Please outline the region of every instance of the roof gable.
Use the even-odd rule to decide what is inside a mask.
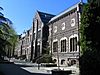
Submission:
[[[51,19],[52,18],[56,15],[54,15],[50,14],[38,11],[37,11],[39,15],[42,22],[44,23],[48,23]]]

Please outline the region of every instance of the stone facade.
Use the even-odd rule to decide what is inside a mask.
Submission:
[[[20,39],[17,41],[19,41],[17,46],[16,47],[15,51],[18,51],[16,52],[17,54],[17,55],[21,57],[21,56],[25,56],[25,60],[29,60],[32,61],[32,60],[37,58],[41,56],[43,55],[41,54],[45,54],[45,50],[43,49],[46,47],[49,33],[49,28],[47,24],[52,17],[54,17],[54,15],[48,14],[43,12],[37,11],[33,20],[33,25],[31,29],[29,30],[28,30],[22,34]]]
[[[30,59],[34,59],[40,56],[45,53],[44,49],[47,44],[48,43],[49,43],[50,51],[51,54],[54,61],[61,66],[66,65],[66,66],[76,64],[78,63],[79,55],[80,48],[78,44],[79,38],[79,33],[80,17],[80,12],[81,14],[80,8],[81,10],[80,6],[80,3],[78,3],[76,4],[63,12],[58,15],[53,15],[45,13],[38,11],[37,11],[35,16],[33,20],[33,25],[31,29],[27,31],[25,35],[19,40],[19,44],[18,45],[20,46],[16,47],[21,49],[17,49],[18,51],[18,56],[21,55],[26,55],[26,59],[28,60]]]
[[[33,26],[34,30],[33,28],[34,31],[33,31],[35,35],[34,36],[34,58],[40,57],[41,55],[45,53],[44,49],[47,44],[48,37],[49,31],[49,26],[48,28],[47,24],[52,17],[54,17],[54,15],[49,14],[38,11],[37,10],[35,17],[33,21]]]
[[[30,29],[28,30],[22,34],[18,37],[18,41],[17,45],[15,49],[15,55],[17,55],[17,57],[21,58],[19,59],[24,59],[29,60],[30,58],[31,52],[31,48],[32,34],[32,29]]]
[[[69,65],[78,64],[79,54],[79,52],[80,48],[78,44],[79,38],[79,30],[78,32],[79,28],[80,13],[79,9],[80,9],[79,5],[81,4],[76,4],[58,15],[52,18],[49,22],[49,42],[51,50],[53,60],[58,64],[58,62],[60,66],[67,65],[65,66]]]

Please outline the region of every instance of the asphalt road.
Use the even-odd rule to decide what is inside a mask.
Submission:
[[[0,72],[1,72],[5,75],[51,75],[49,74],[45,74],[35,73],[31,73],[23,69],[15,64],[11,64],[3,63],[1,64],[0,62]]]

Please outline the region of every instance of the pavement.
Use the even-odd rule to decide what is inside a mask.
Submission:
[[[30,72],[28,71],[23,69],[15,64],[11,64],[3,63],[5,64],[0,64],[0,72],[1,72],[5,75],[49,75],[51,74],[47,74],[36,72],[38,73]]]
[[[57,69],[59,68],[57,67],[42,67],[44,66],[40,67],[37,65],[39,64],[24,61],[22,60],[10,60],[10,62],[15,62],[10,64],[11,63],[0,63],[0,72],[1,72],[5,75],[52,75],[52,70]],[[70,75],[79,75],[79,68],[78,68],[75,66],[71,66],[69,67],[60,67],[61,70],[72,70],[72,73],[74,73]]]
[[[48,74],[52,74],[52,70],[57,70],[59,68],[57,67],[39,67],[39,70],[38,67],[20,67],[23,69],[30,72],[31,73],[41,73]],[[74,73],[70,75],[79,75],[79,69],[73,66],[69,67],[60,67],[61,70],[67,71],[72,70],[72,73]]]
[[[38,64],[34,63],[14,63],[19,66],[23,69],[31,73],[35,73],[48,74],[52,74],[52,70],[57,70],[59,68],[57,67],[44,67],[40,65],[38,67]],[[66,71],[71,70],[73,74],[70,75],[79,75],[79,68],[78,68],[74,65],[75,66],[65,67],[60,67],[61,70],[65,70]]]

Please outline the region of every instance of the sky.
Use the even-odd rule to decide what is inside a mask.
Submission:
[[[80,2],[80,0],[0,0],[0,7],[1,7],[5,10],[1,11],[0,12],[1,12],[3,13],[5,17],[10,19],[13,23],[13,27],[17,33],[17,34],[21,34],[25,31],[31,28],[32,26],[33,19],[35,14],[37,10],[48,13],[52,14],[57,15],[66,9],[70,7],[78,2]],[[86,3],[87,1],[88,0],[84,0],[82,1]]]

